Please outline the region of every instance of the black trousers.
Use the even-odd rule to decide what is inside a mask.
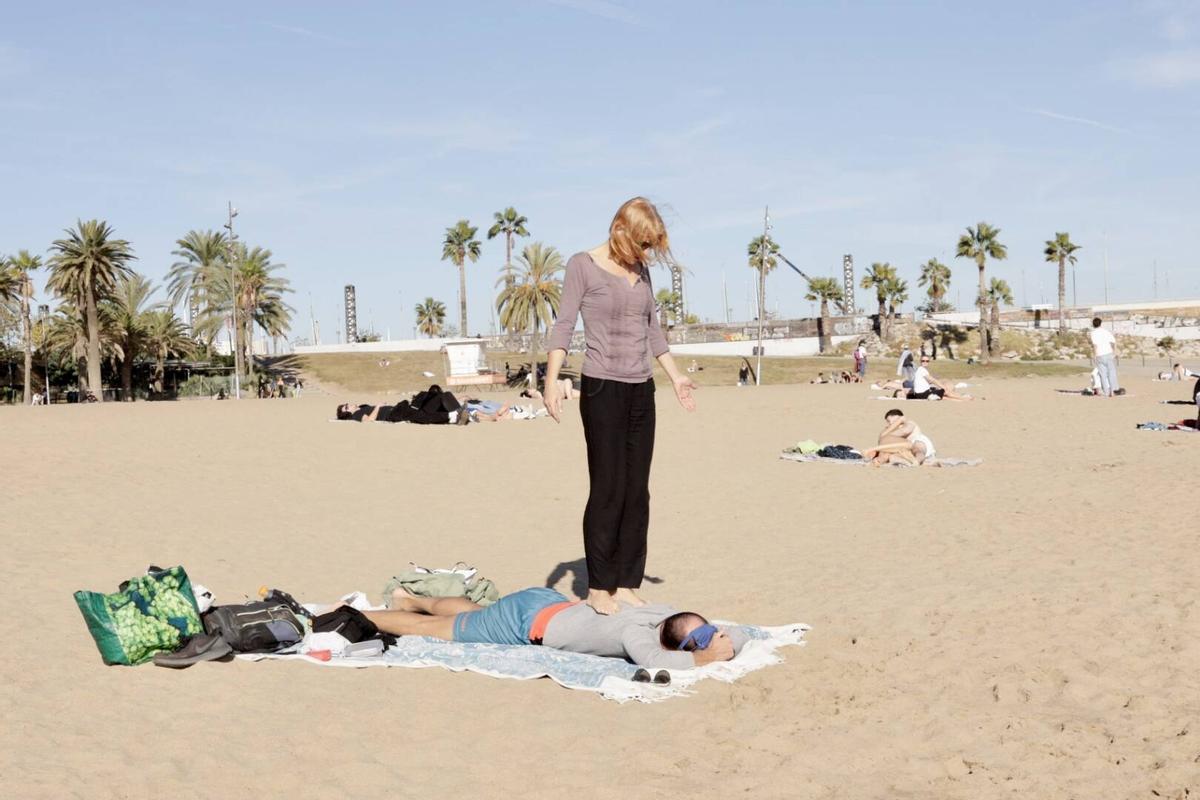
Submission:
[[[415,407],[407,401],[402,401],[393,407],[386,421],[391,422],[406,422],[418,424],[450,424],[448,412],[440,411],[426,411],[421,408]]]
[[[590,490],[583,521],[584,542],[589,588],[610,591],[620,588],[636,588],[641,585],[645,568],[650,499],[648,483],[653,450],[656,420],[653,379],[637,384],[582,376],[580,408],[587,449]]]

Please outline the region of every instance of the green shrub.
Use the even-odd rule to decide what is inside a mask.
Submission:
[[[213,376],[194,374],[178,386],[178,393],[179,397],[192,396],[214,396],[223,388],[229,395],[232,391],[232,385],[231,376]]]

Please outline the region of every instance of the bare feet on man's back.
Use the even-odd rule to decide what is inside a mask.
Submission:
[[[598,613],[604,615],[609,615],[617,613],[619,609],[617,602],[612,593],[602,590],[594,589],[590,589],[585,602]]]
[[[632,606],[637,607],[645,606],[647,602],[642,599],[630,588],[618,588],[613,595],[614,600],[618,602],[624,602]]]

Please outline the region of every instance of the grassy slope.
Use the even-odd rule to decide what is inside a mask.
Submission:
[[[405,393],[425,388],[431,383],[441,382],[444,374],[444,356],[434,353],[382,353],[322,354],[291,357],[289,366],[302,371],[333,390],[339,388],[348,392],[381,393]],[[984,377],[995,378],[1084,374],[1090,369],[1086,362],[1058,363],[1054,362],[1018,363],[1010,362],[996,363],[990,366],[969,365],[964,361],[940,360],[933,363],[932,371],[935,376],[953,380]],[[763,359],[763,382],[771,384],[806,383],[821,372],[852,368],[852,361],[846,357],[778,358]],[[733,385],[742,359],[734,357],[697,357],[695,362],[704,369],[692,375],[700,385]],[[868,377],[874,380],[894,376],[895,360],[891,358],[871,359]],[[514,367],[524,359],[520,354],[489,354],[489,361],[499,370],[508,360]],[[568,361],[568,370],[578,370],[583,357],[575,353]],[[681,356],[676,360],[685,370],[692,362],[691,357]],[[424,377],[425,370],[434,374],[433,378]],[[656,370],[657,375],[661,380],[661,370]]]

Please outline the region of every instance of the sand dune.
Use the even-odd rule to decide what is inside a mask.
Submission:
[[[1156,403],[1188,389],[1149,381],[1127,375],[1133,397],[1108,401],[1055,394],[1063,379],[1000,380],[976,388],[986,401],[906,406],[946,455],[985,458],[979,469],[877,470],[778,461],[778,450],[803,438],[867,444],[888,408],[863,385],[703,389],[692,417],[661,391],[648,573],[663,579],[644,594],[723,617],[767,624],[812,623],[808,647],[786,651],[786,662],[729,685],[706,682],[695,697],[649,706],[620,706],[541,682],[519,683],[431,670],[324,670],[293,663],[206,664],[184,671],[103,667],[70,595],[75,588],[108,589],[150,564],[182,564],[224,602],[236,602],[266,583],[315,600],[360,587],[373,593],[409,560],[433,564],[469,560],[507,590],[535,584],[582,556],[579,522],[587,487],[577,406],[560,427],[547,420],[452,428],[329,423],[335,398],[1,409],[2,441],[10,473],[0,504],[5,558],[0,590],[6,615],[0,772],[7,797],[422,796],[480,789],[488,797],[1084,797],[1181,796],[1200,790],[1200,624],[1193,615],[1200,551],[1194,504],[1200,434],[1137,432],[1134,423],[1195,413]]]

